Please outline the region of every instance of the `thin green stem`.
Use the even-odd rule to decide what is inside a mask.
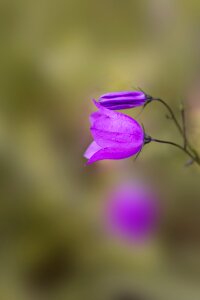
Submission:
[[[184,136],[183,137],[184,141],[182,142],[184,142],[184,146],[185,150],[187,147],[187,143],[186,130],[185,114],[185,112],[184,107],[181,103],[181,114],[182,120],[183,132]]]
[[[182,146],[176,143],[169,141],[162,140],[153,138],[151,138],[151,141],[159,143],[169,144],[174,146],[180,149],[184,152],[194,161],[199,165],[200,165],[200,161],[198,157],[194,156],[186,149]]]
[[[183,134],[183,132],[181,127],[179,123],[176,118],[174,113],[170,106],[163,100],[159,98],[154,98],[152,99],[160,102],[166,107],[170,114],[172,119],[177,127],[179,131],[181,134],[182,136]]]
[[[170,106],[162,99],[158,98],[153,98],[153,100],[159,101],[161,103],[166,107],[170,114],[171,118],[174,122],[176,126],[183,138],[184,142],[184,146],[185,150],[187,148],[194,154],[195,158],[195,159],[199,161],[199,156],[196,150],[192,147],[187,139],[185,131],[185,126],[183,129],[176,118],[174,113]],[[184,120],[184,127],[185,125],[185,118]]]

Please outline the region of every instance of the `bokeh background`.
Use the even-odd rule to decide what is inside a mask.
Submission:
[[[200,172],[198,166],[184,167],[187,157],[173,147],[155,144],[147,145],[136,162],[132,158],[122,161],[102,161],[86,168],[83,153],[91,140],[88,117],[94,109],[91,99],[109,91],[128,90],[141,87],[149,94],[166,99],[178,115],[181,101],[185,103],[188,135],[192,143],[200,150],[199,134],[200,114],[200,2],[179,0],[103,0],[99,1],[87,0],[15,0],[0,0],[0,9],[0,195],[0,298],[11,300],[47,299],[96,300],[200,299]],[[126,178],[145,180],[160,194],[160,201],[164,211],[162,221],[154,238],[144,245],[128,245],[108,236],[102,226],[104,206],[107,192]],[[141,107],[128,113],[142,122],[151,136],[182,142],[172,122],[165,117],[166,111],[159,103],[152,103],[140,115]]]

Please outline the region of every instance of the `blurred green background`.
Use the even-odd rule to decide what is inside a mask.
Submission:
[[[185,102],[188,134],[192,143],[200,149],[199,135],[200,115],[200,2],[179,0],[103,0],[99,1],[85,0],[52,0],[18,1],[0,0],[0,184],[1,188],[0,215],[0,300],[42,299],[97,300],[200,299],[200,185],[200,172],[197,166],[183,167],[188,158],[178,150],[162,145],[148,145],[134,164],[133,158],[123,161],[102,161],[86,168],[83,153],[91,140],[88,117],[94,109],[91,99],[109,91],[128,90],[141,87],[149,94],[166,99],[178,114],[181,101]],[[108,190],[126,178],[133,177],[148,181],[157,188],[164,211],[159,231],[153,240],[142,246],[128,246],[108,237],[102,228],[103,208]],[[165,118],[165,109],[158,103],[152,103],[140,114],[141,108],[128,112],[143,123],[148,133],[155,137],[181,141],[171,121]]]

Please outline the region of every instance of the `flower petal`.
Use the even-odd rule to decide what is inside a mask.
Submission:
[[[141,101],[134,101],[134,103],[128,103],[128,102],[121,104],[123,103],[119,103],[119,104],[115,102],[115,103],[110,102],[109,104],[107,103],[104,104],[104,108],[105,107],[109,108],[109,110],[119,110],[128,109],[143,105],[145,103],[141,103]]]
[[[102,148],[109,147],[131,147],[131,148],[135,145],[142,145],[144,138],[144,133],[142,128],[139,123],[132,119],[127,121],[121,118],[117,119],[113,119],[105,116],[96,120],[91,128],[91,132],[94,139]]]
[[[115,110],[126,109],[135,107],[140,106],[145,104],[145,102],[149,100],[149,96],[147,96],[144,92],[140,91],[124,91],[120,92],[115,92],[107,93],[103,95],[101,95],[99,99],[98,98],[100,104],[104,107],[109,108],[107,109]]]
[[[117,118],[117,116],[121,115],[123,116],[124,114],[119,112],[113,111],[101,105],[102,104],[93,99],[93,102],[97,108],[98,108],[101,113],[112,118]],[[132,118],[126,115],[126,117],[132,119]]]
[[[145,95],[144,92],[140,91],[121,91],[119,92],[113,92],[107,93],[103,95],[100,96],[100,99],[106,99],[121,98],[119,97],[123,98],[140,99],[145,99]]]
[[[88,160],[87,165],[91,164],[99,160],[110,159],[117,160],[127,158],[135,154],[141,150],[142,146],[136,146],[138,147],[134,147],[131,149],[125,149],[107,148],[101,149],[98,151]]]
[[[94,122],[100,118],[104,116],[104,114],[103,114],[99,111],[95,112],[93,112],[90,116],[89,118],[91,126],[93,126]]]
[[[143,135],[140,131],[139,133],[135,132],[134,134],[125,133],[111,132],[100,130],[93,128],[91,128],[91,132],[94,139],[97,143],[100,146],[104,148],[106,147],[110,147],[127,148],[131,148],[136,146],[143,145]]]
[[[87,163],[88,165],[96,161],[106,159],[123,159],[131,156],[135,154],[140,151],[143,146],[144,140],[144,132],[142,128],[139,123],[130,117],[124,114],[110,110],[102,106],[94,100],[94,104],[96,105],[99,110],[91,114],[90,119],[91,125],[91,130],[94,140],[85,152],[84,156],[89,159]]]
[[[111,110],[102,106],[101,104],[97,102],[93,99],[93,101],[95,105],[99,110],[100,113],[105,115],[106,116],[110,117],[110,118],[118,120],[119,119],[129,122],[135,121],[134,119],[127,115],[126,114],[114,111]]]
[[[93,122],[93,127],[100,130],[103,130],[111,132],[116,132],[124,134],[124,133],[128,133],[132,134],[137,130],[141,131],[143,129],[142,128],[138,122],[131,118],[126,118],[126,115],[120,116],[122,115],[118,115],[114,117],[116,118],[110,118],[109,116],[105,116],[105,115],[96,119],[94,123]]]
[[[95,153],[101,149],[101,147],[94,141],[93,141],[86,150],[84,154],[84,157],[88,159],[90,159]]]

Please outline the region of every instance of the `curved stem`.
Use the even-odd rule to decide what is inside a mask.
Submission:
[[[181,105],[181,113],[182,121],[183,131],[184,137],[183,135],[184,139],[184,147],[186,150],[187,146],[188,142],[187,144],[186,128],[185,115],[185,111],[183,105]]]
[[[174,146],[180,149],[185,152],[189,157],[199,165],[200,165],[200,161],[197,157],[192,155],[189,151],[180,145],[170,141],[161,140],[153,138],[151,138],[151,141],[159,143],[169,144]]]
[[[176,125],[178,129],[182,136],[183,134],[182,129],[179,123],[176,118],[174,113],[169,105],[163,100],[159,98],[154,98],[152,99],[160,102],[167,108],[170,113],[171,117]]]
[[[186,136],[185,132],[185,128],[184,127],[184,131],[181,126],[177,120],[174,113],[171,108],[165,101],[160,98],[154,98],[152,99],[160,102],[166,107],[170,114],[172,119],[174,122],[179,131],[183,138],[184,142],[184,147],[186,150],[187,146],[194,155],[197,161],[198,160],[199,162],[199,156],[198,154],[189,143]]]

